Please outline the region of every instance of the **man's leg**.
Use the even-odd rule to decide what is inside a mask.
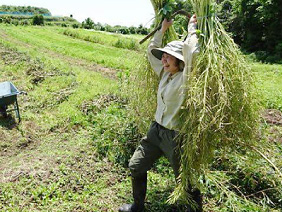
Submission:
[[[160,142],[160,138],[159,138],[157,129],[156,128],[156,123],[153,123],[150,128],[149,133],[148,131],[147,137],[143,138],[140,144],[135,151],[130,161],[129,166],[131,172],[132,178],[132,189],[134,200],[134,204],[125,204],[121,207],[119,209],[120,212],[138,212],[144,210],[144,203],[146,194],[147,184],[147,171],[151,168],[155,161],[161,157],[162,152],[156,144],[156,143]]]

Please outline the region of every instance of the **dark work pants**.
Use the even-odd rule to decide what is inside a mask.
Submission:
[[[131,173],[133,177],[137,177],[141,176],[146,173],[159,158],[164,155],[168,159],[176,177],[179,175],[180,161],[179,154],[177,148],[177,144],[176,139],[177,133],[176,131],[167,129],[163,127],[156,122],[153,122],[151,125],[146,137],[142,139],[140,144],[135,151],[130,161],[129,166]]]

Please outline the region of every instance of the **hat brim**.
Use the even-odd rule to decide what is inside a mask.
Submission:
[[[173,51],[167,49],[159,48],[154,48],[156,49],[152,49],[151,52],[157,59],[161,60],[163,53],[167,53],[171,55],[184,62],[184,57],[181,55]]]

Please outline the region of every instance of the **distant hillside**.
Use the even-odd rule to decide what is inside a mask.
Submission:
[[[52,16],[50,11],[49,10],[45,8],[41,8],[28,6],[15,6],[4,5],[0,6],[0,14],[15,15],[29,15],[40,14],[46,16]]]
[[[75,19],[71,17],[62,17],[52,16],[51,12],[48,9],[44,8],[35,7],[27,6],[11,6],[4,5],[0,6],[0,23],[12,24],[17,25],[31,25],[32,23],[33,17],[36,15],[42,15],[44,18],[44,25],[48,25],[67,26],[74,26],[72,25],[78,26],[80,23]]]

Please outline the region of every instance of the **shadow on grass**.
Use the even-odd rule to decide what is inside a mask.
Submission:
[[[10,130],[18,126],[19,123],[16,120],[12,115],[8,114],[7,116],[2,116],[4,115],[0,114],[0,126],[1,126],[9,130]]]
[[[174,188],[173,189],[173,185],[165,189],[157,190],[161,188],[158,186],[154,186],[154,188],[148,188],[147,196],[145,206],[146,207],[145,211],[148,212],[184,212],[186,211],[186,207],[185,205],[181,205],[175,204],[174,205],[167,203],[167,201]]]
[[[146,207],[145,212],[185,212],[186,210],[185,206],[180,206],[165,204],[161,204],[157,206],[151,205],[152,206],[146,205]]]

